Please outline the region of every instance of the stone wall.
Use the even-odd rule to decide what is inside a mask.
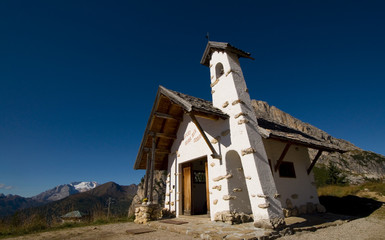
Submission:
[[[309,202],[305,205],[296,206],[292,204],[291,200],[287,198],[286,203],[286,208],[283,209],[284,216],[287,217],[297,216],[307,214],[321,213],[325,213],[326,211],[325,207],[322,205],[318,203],[316,204]]]
[[[162,207],[158,204],[151,204],[147,205],[147,203],[143,203],[145,204],[140,205],[135,208],[135,218],[134,222],[138,224],[144,224],[150,221],[158,220],[162,218]]]
[[[221,211],[223,212],[219,212],[215,213],[214,220],[217,221],[224,222],[230,224],[239,224],[248,222],[252,222],[253,220],[252,214],[239,213],[227,211]]]
[[[162,207],[164,204],[165,195],[166,187],[166,171],[161,171],[155,170],[154,175],[154,180],[153,189],[154,187],[153,195],[154,203],[159,203]],[[134,215],[136,207],[141,204],[143,199],[145,198],[144,193],[144,181],[140,182],[142,183],[139,183],[137,192],[133,199],[133,200],[129,209],[129,214],[130,216]]]

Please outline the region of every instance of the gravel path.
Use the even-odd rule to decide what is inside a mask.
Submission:
[[[132,223],[120,223],[116,224],[110,224],[104,225],[83,227],[46,232],[18,237],[9,239],[16,240],[83,240],[128,240],[126,239],[135,240],[151,239],[156,240],[177,240],[184,239],[188,240],[197,239],[190,236],[171,232],[162,230],[157,230],[153,232],[134,235],[126,233],[126,230],[133,229],[151,229],[149,227]]]
[[[133,229],[151,229],[150,227],[131,223],[118,223],[105,225],[74,228],[28,235],[10,239],[17,240],[86,240],[124,240],[128,239],[137,240],[149,239],[158,240],[174,240],[185,239],[187,240],[198,239],[191,236],[158,229],[156,231],[148,233],[134,235],[126,233],[126,230]],[[342,225],[320,229],[314,232],[300,232],[290,236],[279,238],[279,240],[322,240],[326,239],[341,240],[385,240],[385,220],[378,219],[373,217],[368,217],[351,221]]]
[[[349,240],[385,240],[385,196],[382,196],[375,192],[366,191],[362,191],[357,195],[364,197],[371,197],[383,203],[382,207],[378,209],[369,216],[364,218],[360,218],[343,224],[339,226],[328,227],[323,229],[320,229],[314,232],[300,232],[290,236],[286,236],[278,239],[283,240],[293,240],[291,239],[300,240],[322,240],[326,239]]]
[[[165,240],[173,240],[184,239],[188,240],[197,239],[192,236],[166,230],[162,230],[153,226],[153,228],[146,225],[138,225],[130,222],[128,223],[122,223],[83,227],[60,230],[28,235],[9,239],[18,240],[73,240],[117,240],[130,239],[137,240],[142,239]],[[338,226],[333,226],[321,229],[314,232],[299,232],[294,235],[278,238],[281,240],[322,240],[326,239],[347,240],[385,240],[385,205],[384,205],[368,217],[364,218],[356,219]],[[156,231],[140,234],[129,234],[125,231],[133,229],[152,229]],[[191,218],[189,222],[193,222]]]
[[[385,220],[378,219],[373,217],[368,217],[351,221],[343,224],[339,226],[335,226],[317,230],[318,231],[312,232],[300,232],[290,236],[286,236],[278,239],[281,240],[322,240],[326,239],[347,240],[385,240]]]

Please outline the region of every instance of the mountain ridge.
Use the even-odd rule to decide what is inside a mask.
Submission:
[[[89,182],[72,182],[68,184],[62,184],[31,197],[26,198],[21,196],[8,194],[9,195],[0,194],[0,217],[3,216],[11,215],[17,211],[22,211],[29,208],[33,208],[43,206],[50,203],[59,201],[64,199],[70,196],[76,195],[82,193],[89,193],[89,195],[98,198],[102,198],[106,196],[112,195],[117,196],[120,198],[124,198],[122,191],[123,192],[136,192],[137,184],[132,184],[128,186],[124,186],[117,184],[113,182],[108,182],[103,184],[99,184],[93,181]],[[122,193],[120,195],[115,193],[120,192]],[[86,195],[80,195],[81,197]],[[97,187],[102,186],[99,188]]]
[[[64,198],[68,196],[73,194],[90,190],[94,188],[99,185],[98,183],[94,181],[88,182],[83,181],[81,182],[72,182],[68,184],[62,184],[50,189],[32,197],[31,198],[36,201],[41,202],[45,202],[56,201]]]
[[[18,211],[17,217],[22,218],[27,218],[35,216],[42,216],[49,224],[51,223],[60,222],[60,217],[68,212],[77,210],[93,216],[104,215],[107,213],[108,200],[111,202],[110,211],[112,215],[127,216],[127,211],[137,190],[137,185],[133,184],[126,186],[120,185],[114,182],[108,182],[98,186],[91,190],[74,194],[57,201],[53,201],[43,205],[29,208]]]
[[[262,118],[301,132],[316,138],[321,141],[332,144],[345,150],[345,153],[331,152],[333,153],[323,152],[316,165],[316,167],[325,168],[331,163],[337,166],[347,177],[348,182],[352,184],[359,184],[369,179],[374,180],[380,180],[385,179],[385,156],[369,151],[364,150],[358,147],[346,140],[337,138],[334,137],[322,130],[308,123],[306,123],[279,109],[274,106],[270,106],[266,101],[252,100],[252,105],[256,114],[257,118]],[[313,149],[309,149],[310,156],[313,160],[318,151]]]

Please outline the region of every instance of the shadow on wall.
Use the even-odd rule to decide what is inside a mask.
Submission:
[[[226,153],[226,166],[227,172],[231,172],[234,177],[227,179],[228,182],[229,194],[235,196],[236,198],[230,200],[230,211],[234,213],[234,211],[239,213],[242,212],[248,214],[252,213],[250,200],[245,178],[242,166],[241,159],[238,153],[233,150],[231,150]]]

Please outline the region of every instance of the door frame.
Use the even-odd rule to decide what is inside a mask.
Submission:
[[[207,155],[197,158],[181,163],[180,162],[181,178],[180,190],[181,196],[180,207],[180,211],[181,215],[194,215],[193,208],[194,210],[194,200],[193,202],[194,197],[192,192],[193,178],[192,173],[193,175],[193,167],[192,163],[195,161],[203,160],[204,161],[205,169],[205,181],[206,181],[205,185],[206,191],[205,190],[206,196],[207,214],[209,214],[210,210],[209,182],[208,169],[208,159]],[[189,212],[185,213],[185,189],[186,191],[185,182],[185,178],[184,174],[185,168],[190,168],[190,177],[189,182],[190,180],[189,191],[189,198],[191,208]]]
[[[192,166],[191,162],[187,162],[189,163],[182,164],[182,214],[185,215],[191,215],[193,207],[192,194],[191,187],[192,189]],[[188,180],[186,176],[185,176],[185,172],[189,172]],[[189,209],[185,209],[185,205],[189,205]],[[189,199],[186,199],[186,195],[187,197]]]

